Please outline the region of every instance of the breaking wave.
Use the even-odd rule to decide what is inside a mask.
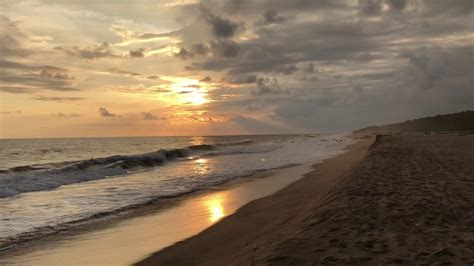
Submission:
[[[53,189],[65,185],[122,175],[126,174],[134,169],[140,169],[159,166],[169,161],[182,158],[196,158],[190,156],[202,156],[221,155],[243,153],[250,153],[251,151],[244,150],[240,151],[233,150],[232,147],[250,144],[254,142],[248,140],[225,143],[192,145],[185,148],[171,149],[163,149],[149,153],[133,155],[117,155],[100,158],[92,158],[87,160],[63,162],[49,164],[20,166],[0,171],[0,198],[10,197],[20,193],[39,191]],[[227,147],[231,147],[229,151],[223,151]],[[257,149],[255,152],[266,152]]]

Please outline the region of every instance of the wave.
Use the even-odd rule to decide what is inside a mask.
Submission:
[[[236,146],[252,144],[253,142],[249,140],[243,140],[245,141],[210,144],[204,144],[192,145],[185,148],[169,149],[163,149],[149,153],[133,155],[117,155],[100,158],[94,158],[78,161],[71,161],[40,165],[29,165],[16,167],[0,171],[0,198],[10,197],[20,193],[31,192],[53,189],[59,186],[100,179],[127,174],[133,169],[140,169],[158,166],[172,160],[186,158],[196,158],[193,156],[207,156],[224,155],[242,153],[251,153],[251,151],[244,150],[239,152],[231,148]],[[221,149],[227,147],[231,149],[227,152]],[[258,149],[252,153],[259,152],[266,152]]]
[[[73,227],[84,225],[92,222],[96,222],[102,219],[112,219],[117,216],[138,208],[150,205],[165,199],[172,199],[198,192],[213,186],[216,186],[230,182],[234,178],[230,177],[228,178],[215,180],[184,189],[178,192],[151,197],[144,201],[132,203],[132,204],[113,209],[106,210],[68,221],[59,223],[54,225],[49,225],[32,228],[33,229],[15,235],[3,238],[0,235],[0,252],[11,248],[15,246],[31,240],[50,235],[52,235],[58,232],[67,230]],[[239,177],[246,177],[260,173],[263,175],[264,173],[272,171],[272,169],[266,169],[262,170],[259,170],[243,172]],[[288,167],[293,165],[286,165],[278,167],[281,168]]]

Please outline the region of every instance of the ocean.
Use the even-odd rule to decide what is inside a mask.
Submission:
[[[179,197],[196,191],[220,186],[231,181],[243,180],[256,173],[263,173],[287,166],[319,161],[340,154],[352,140],[344,135],[264,135],[246,136],[169,137],[93,138],[47,139],[5,139],[0,141],[0,249],[5,249],[17,243],[62,230],[77,223],[139,207],[152,201],[159,205],[160,199]]]

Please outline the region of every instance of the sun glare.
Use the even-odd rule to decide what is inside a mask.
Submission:
[[[207,84],[201,84],[198,80],[192,79],[180,78],[172,80],[174,82],[171,86],[172,90],[178,95],[178,101],[180,104],[184,104],[201,105],[210,101],[206,98],[208,89]]]

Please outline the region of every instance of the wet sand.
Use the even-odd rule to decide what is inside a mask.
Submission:
[[[397,264],[436,264],[473,265],[474,258],[474,135],[419,135],[382,137],[364,156],[370,141],[360,141],[348,153],[326,161],[302,179],[273,195],[250,203],[198,235],[160,251],[137,265],[290,265],[341,264],[366,265]]]

